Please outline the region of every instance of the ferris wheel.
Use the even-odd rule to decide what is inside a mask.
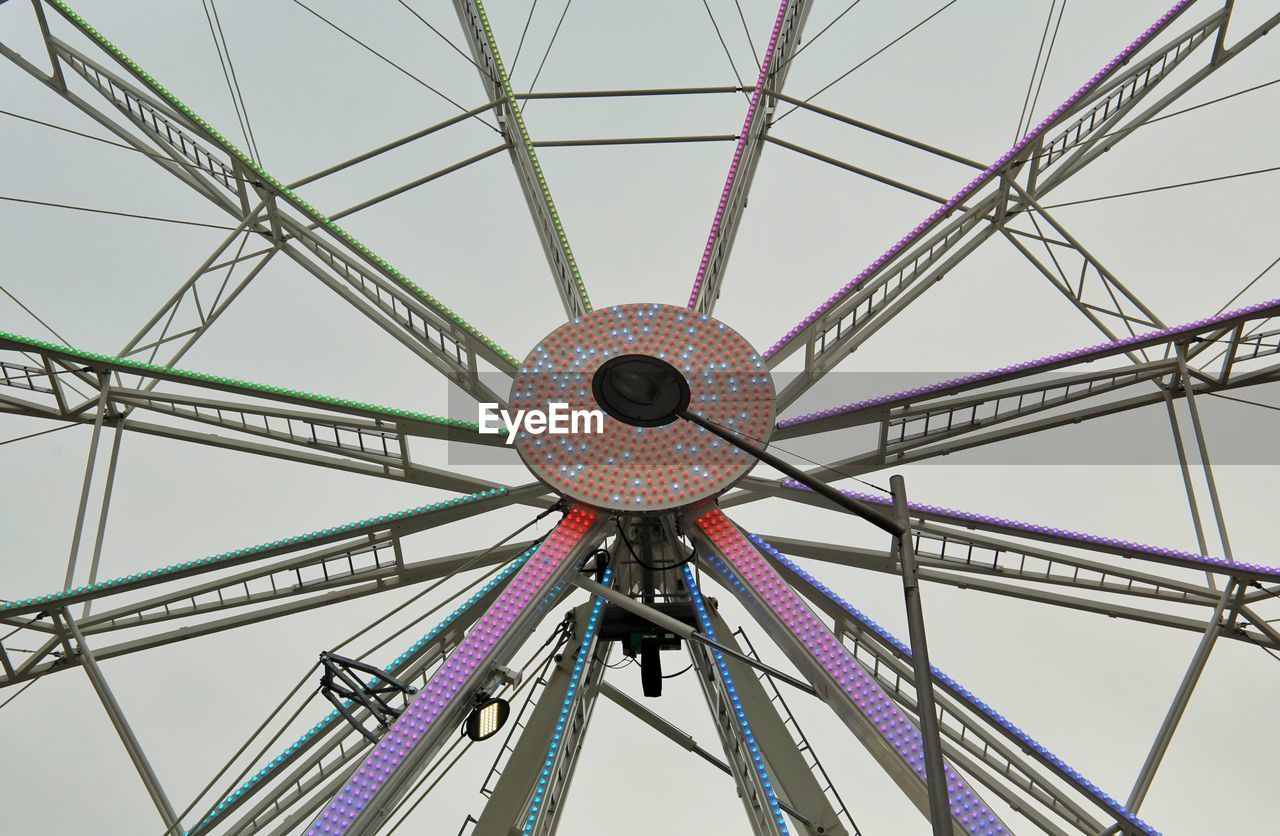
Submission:
[[[760,33],[737,11],[759,66],[736,86],[519,92],[498,49],[521,33],[496,32],[480,0],[455,0],[463,55],[486,95],[454,116],[290,183],[273,176],[260,161],[214,4],[204,7],[250,150],[243,150],[62,0],[31,0],[40,52],[0,36],[0,54],[111,135],[108,142],[138,152],[231,218],[221,241],[120,350],[105,354],[0,327],[0,414],[84,429],[91,438],[62,588],[0,601],[0,699],[84,672],[157,811],[156,834],[364,834],[393,831],[495,835],[556,832],[584,746],[607,744],[594,709],[607,701],[726,776],[718,789],[736,793],[746,818],[697,832],[861,834],[842,776],[818,758],[827,748],[858,746],[922,815],[934,833],[1161,833],[1140,812],[1216,643],[1280,652],[1274,608],[1280,569],[1232,553],[1201,403],[1280,379],[1280,300],[1237,303],[1184,324],[1165,322],[1060,221],[1048,195],[1148,124],[1170,116],[1187,95],[1280,24],[1280,13],[1231,27],[1236,4],[1181,0],[1137,33],[1104,33],[1119,50],[1052,109],[1037,103],[1066,2],[1051,1],[1016,143],[981,161],[902,135],[787,92],[792,62],[859,2],[811,34],[808,0],[783,0]],[[736,134],[664,137],[671,144],[717,140],[734,149],[687,297],[594,307],[536,149],[549,146],[526,128],[523,106],[534,99],[650,98],[731,95],[746,109]],[[923,589],[954,587],[1198,635],[1198,644],[1131,788],[1103,788],[928,657]],[[442,500],[210,555],[186,555],[116,578],[100,570],[103,543],[122,440],[131,433],[447,492]],[[1180,550],[1019,520],[920,502],[928,484],[874,474],[1141,409],[1166,411],[1199,547]],[[148,758],[100,663],[364,598],[392,603],[347,641],[315,648],[321,658],[184,811]],[[766,346],[755,347],[715,310],[735,289],[729,263],[765,147],[786,148],[925,199],[936,207]],[[512,164],[564,314],[522,359],[447,304],[451,282],[409,276],[340,224],[345,217],[495,155]],[[500,422],[446,416],[191,370],[182,360],[268,265],[288,261],[322,285]],[[868,398],[832,391],[833,371],[992,238],[1007,241],[1100,334],[1097,343]],[[328,214],[301,196],[311,185],[468,120],[499,133],[499,145],[349,208]],[[937,195],[776,137],[772,126],[797,109],[969,171],[957,192]],[[762,501],[831,514],[884,540],[874,549],[757,532],[748,506]],[[653,703],[617,686],[618,667],[636,667],[644,698],[658,699],[680,654],[708,709],[717,740],[700,744]],[[908,634],[898,637],[860,610],[856,592],[824,578],[823,563],[901,580]],[[463,756],[490,748],[476,814],[449,823],[414,816]],[[444,554],[424,534],[501,511],[527,513],[520,529]],[[848,732],[839,742],[805,734],[793,706],[814,699]],[[786,447],[854,431],[872,441],[811,462]],[[521,465],[531,478],[514,485],[468,475],[474,462]],[[731,603],[770,644],[759,649],[730,618]],[[520,278],[525,293],[544,292],[536,267]],[[388,636],[366,652],[346,648],[368,633]],[[656,804],[627,810],[666,828]],[[361,47],[391,60],[307,6],[303,7]],[[404,612],[415,619],[396,633],[383,622]],[[642,785],[674,781],[678,771],[646,776]],[[928,25],[952,0],[901,34]],[[759,299],[789,290],[769,282]]]

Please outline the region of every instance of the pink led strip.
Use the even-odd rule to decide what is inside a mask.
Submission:
[[[994,163],[972,180],[953,197],[937,209],[872,263],[825,301],[763,354],[766,359],[771,358],[823,315],[840,303],[864,281],[921,238],[951,211],[997,175],[1021,152],[1032,144],[1050,128],[1085,95],[1092,91],[1188,7],[1195,0],[1180,0],[1165,13],[1030,132]]]
[[[914,723],[900,710],[872,677],[864,671],[840,641],[724,514],[717,509],[696,519],[697,525],[720,553],[707,561],[715,568],[723,568],[728,585],[743,588],[769,608],[787,628],[816,664],[826,671],[856,709],[867,719],[878,734],[923,784],[925,779],[925,761],[921,735]],[[944,770],[954,820],[968,833],[988,835],[1010,833],[1005,825],[950,765],[945,763]]]
[[[352,776],[308,828],[306,834],[346,834],[358,820],[363,826],[372,822],[363,814],[376,815],[379,797],[398,770],[421,760],[422,751],[442,740],[442,723],[451,731],[467,704],[467,694],[476,688],[504,647],[514,625],[531,612],[571,567],[572,560],[580,551],[577,547],[599,526],[595,512],[576,506],[568,512],[535,553],[509,583],[501,595],[471,629],[455,650],[450,654]]]
[[[783,0],[780,6],[754,91],[750,101],[743,127],[738,139],[727,177],[699,267],[688,303],[688,308],[695,308],[701,291],[728,204],[729,199],[764,89],[766,80],[773,60],[777,43],[791,0]]]

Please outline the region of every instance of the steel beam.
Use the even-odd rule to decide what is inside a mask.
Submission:
[[[724,274],[748,199],[750,190],[778,101],[776,92],[783,89],[812,4],[807,0],[782,0],[761,64],[759,76],[750,98],[747,112],[725,183],[694,282],[688,305],[699,313],[710,315],[719,296]]]
[[[568,318],[575,319],[592,310],[592,305],[524,121],[521,108],[501,58],[492,29],[480,0],[454,0],[454,4],[467,40],[472,58],[478,69],[508,151],[554,279],[557,290]]]

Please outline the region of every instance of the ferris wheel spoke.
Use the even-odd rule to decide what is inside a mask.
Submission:
[[[1125,807],[934,665],[931,669],[935,694],[940,708],[940,727],[950,754],[962,754],[981,764],[993,790],[1000,785],[1017,791],[1021,798],[1015,799],[1002,795],[1023,813],[1033,813],[1025,801],[1044,807],[1039,823],[1045,822],[1043,815],[1055,816],[1058,828],[1063,824],[1094,835],[1102,829],[1094,816],[1099,811],[1108,819],[1144,833],[1155,832]],[[765,538],[752,534],[750,540],[789,583],[822,612],[835,621],[841,639],[903,709],[915,714],[915,678],[910,647],[877,624],[779,551]]]
[[[112,609],[81,616],[76,620],[86,635],[110,634],[126,636],[110,646],[96,648],[96,658],[107,659],[395,589],[405,588],[507,560],[522,544],[417,561],[406,559],[404,537],[508,504],[510,494],[494,493],[448,501],[141,572],[87,586],[4,603],[0,608],[0,622],[34,641],[53,637],[19,664],[6,664],[0,688],[71,665],[70,653],[53,657],[65,637],[50,619],[78,604],[98,603],[122,595],[126,597]],[[149,597],[128,596],[150,590]]]
[[[899,392],[781,420],[772,438],[778,440],[855,427],[879,427],[876,449],[848,457],[812,474],[827,481],[896,464],[908,463],[1143,407],[1186,396],[1187,391],[1213,393],[1280,380],[1280,365],[1274,361],[1280,349],[1280,300],[1272,300],[1176,327],[1162,329]],[[1089,364],[1137,351],[1152,351],[1166,358],[1087,371]],[[1190,381],[1184,380],[1174,354],[1181,345],[1188,355]]]
[[[770,683],[774,696],[770,697],[762,682],[764,676],[730,656],[695,642],[687,643],[703,694],[719,735],[729,771],[738,783],[740,796],[755,834],[787,833],[783,811],[790,815],[804,833],[846,836],[851,832],[839,818],[838,808],[854,824],[829,778],[826,791],[805,757],[813,758],[817,769],[822,769],[815,752],[801,733],[780,692]],[[734,635],[716,609],[707,606],[690,568],[683,568],[685,590],[694,604],[702,634],[745,656]],[[779,708],[787,711],[790,724],[781,717]]]
[[[469,393],[483,401],[495,400],[492,391],[479,380],[477,363],[482,360],[505,373],[514,374],[516,359],[458,315],[256,164],[60,0],[44,1],[129,72],[141,85],[136,85],[49,33],[42,33],[57,70],[52,78],[13,50],[0,45],[0,53],[135,148],[153,155],[158,150],[170,159],[156,158],[159,164],[289,257]],[[81,79],[107,106],[96,106],[74,92],[66,82]],[[265,203],[262,221],[254,219],[259,203]]]
[[[1135,61],[1137,55],[1190,4],[1182,0],[1038,126],[764,353],[772,369],[797,350],[804,349],[804,369],[779,395],[783,408],[796,400],[843,359],[998,231],[1012,239],[1032,234],[1009,225],[1030,213],[1032,222],[1047,219],[1038,201],[1258,40],[1280,20],[1279,14],[1226,49],[1218,40],[1230,20],[1231,3],[1174,38],[1148,58]],[[1159,321],[1076,241],[1053,239],[1083,261],[1088,282],[1062,280],[1054,269],[1047,275],[1084,314],[1110,334],[1109,324]],[[1187,62],[1202,62],[1187,79],[1142,111],[1137,106]]]
[[[498,50],[496,40],[481,0],[455,0],[454,4],[467,39],[471,54],[493,108],[522,191],[531,212],[535,230],[542,244],[561,301],[569,319],[581,317],[593,308],[524,120],[521,108]]]
[[[604,676],[608,644],[598,640],[605,599],[597,597],[573,610],[574,631],[548,675],[538,677],[541,689],[522,726],[515,727],[486,778],[485,785],[501,770],[476,825],[477,833],[519,833],[530,836],[555,833],[566,802],[568,792]],[[611,587],[615,575],[609,568],[601,582]],[[518,734],[513,745],[510,738]]]
[[[929,807],[921,733],[823,623],[761,555],[754,545],[718,510],[704,511],[689,512],[685,530],[691,533],[708,568],[740,600],[788,656],[909,799],[926,815]],[[953,827],[962,833],[985,834],[1008,828],[952,766],[943,764]]]
[[[476,693],[488,686],[545,614],[547,601],[555,601],[565,580],[576,570],[580,561],[600,543],[607,520],[594,512],[574,505],[545,539],[535,553],[437,671],[346,784],[325,807],[309,829],[319,833],[324,826],[332,833],[368,833],[386,821],[388,816],[472,704]]]
[[[0,356],[14,351],[14,361],[0,360],[0,387],[22,392],[23,398],[0,394],[0,410],[52,420],[87,423],[96,421],[95,398],[71,401],[62,379],[68,375],[98,391],[111,405],[107,423],[133,431],[451,490],[468,492],[500,486],[450,470],[431,467],[414,460],[411,449],[416,438],[501,447],[503,434],[484,435],[475,423],[179,369],[75,349],[0,331]],[[131,388],[111,383],[112,375],[138,377],[142,388]],[[151,388],[162,382],[179,387],[177,392],[156,392]],[[137,416],[154,415],[166,423],[147,423]],[[18,354],[37,357],[45,365],[35,366]],[[209,392],[237,397],[233,400],[210,397]]]
[[[345,777],[366,755],[371,743],[335,710],[310,727],[302,736],[259,769],[251,769],[246,780],[223,795],[188,832],[189,836],[215,831],[231,834],[261,831],[283,815],[290,821],[310,815],[342,786],[342,781],[325,793],[335,774]],[[523,544],[493,551],[489,564],[510,559],[514,551],[516,558],[414,644],[382,668],[398,680],[422,687],[432,672],[458,644],[463,634],[505,589],[511,578],[535,552],[536,544]],[[371,718],[367,708],[350,702],[347,706],[356,722],[369,726]]]
[[[782,0],[748,108],[700,263],[693,284],[688,306],[701,314],[710,315],[719,296],[724,274],[762,151],[767,139],[769,126],[778,104],[777,94],[783,90],[793,56],[796,52],[812,4],[807,0]]]

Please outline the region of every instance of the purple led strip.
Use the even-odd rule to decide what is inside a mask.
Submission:
[[[757,82],[747,112],[743,127],[739,136],[726,180],[688,303],[688,308],[695,308],[720,230],[729,199],[764,89],[778,39],[791,0],[782,0]]]
[[[1197,569],[1209,568],[1235,575],[1280,580],[1280,568],[1258,564],[1235,562],[1222,558],[1074,531],[938,506],[909,502],[908,506],[911,511],[945,522],[1046,538],[1069,544],[1079,544],[1128,557],[1141,558],[1157,558],[1160,562],[1171,563]],[[848,497],[883,506],[891,506],[891,500],[880,495],[848,490],[841,490]],[[785,488],[808,492],[810,489],[791,479],[782,479],[778,484]]]
[[[923,744],[919,730],[853,657],[851,653],[729,519],[717,509],[698,518],[696,523],[720,553],[707,558],[709,565],[724,573],[727,584],[750,594],[771,610],[847,697],[855,708],[869,720],[877,732],[923,784],[925,780],[925,764]],[[943,765],[953,817],[966,833],[990,836],[1010,833],[1005,825],[949,764]]]
[[[1208,318],[1172,327],[1101,343],[983,372],[942,381],[925,386],[878,396],[868,399],[777,421],[777,427],[789,427],[811,423],[826,418],[927,395],[946,394],[994,381],[1052,369],[1169,341],[1178,337],[1217,330],[1248,320],[1266,318],[1280,314],[1280,299],[1273,299]]]
[[[354,773],[307,829],[308,836],[319,834],[344,834],[366,812],[402,765],[415,763],[415,752],[424,741],[439,742],[441,733],[428,734],[442,723],[453,723],[466,691],[477,686],[476,680],[485,673],[512,627],[541,600],[566,567],[577,546],[594,526],[596,513],[577,506],[571,509],[444,662]]]
[[[1088,794],[1146,834],[1159,835],[1156,830],[1132,813],[1122,804],[1046,748],[937,667],[931,665],[932,674],[947,690],[973,710],[981,713],[1010,734],[1023,746],[1029,748]],[[747,535],[750,541],[770,555],[774,561],[786,567],[842,609],[885,643],[895,648],[903,659],[912,659],[911,647],[890,633],[824,584],[780,552],[761,536],[752,533]]]
[[[953,197],[937,209],[900,240],[783,336],[780,340],[762,354],[768,360],[811,324],[841,301],[867,278],[920,238],[939,221],[989,181],[1019,154],[1050,128],[1063,114],[1125,62],[1195,0],[1180,0],[1047,117],[994,163],[972,180]]]

